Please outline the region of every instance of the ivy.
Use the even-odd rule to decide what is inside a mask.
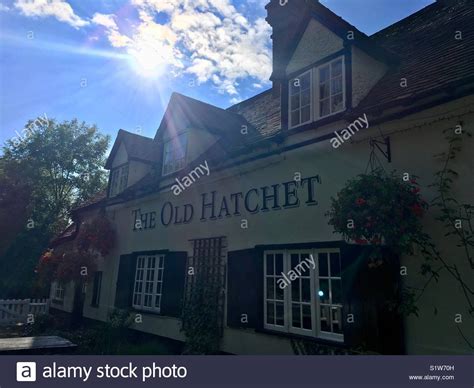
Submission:
[[[201,265],[196,275],[193,283],[188,288],[188,293],[183,310],[182,317],[182,329],[186,336],[185,354],[218,354],[222,335],[222,327],[223,303],[221,302],[222,294],[222,286],[217,277],[211,274],[217,275],[218,270],[210,268],[210,265]]]

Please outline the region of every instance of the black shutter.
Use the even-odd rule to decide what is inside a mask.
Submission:
[[[161,315],[180,318],[182,310],[186,272],[187,252],[170,252],[165,255],[161,306],[160,311]]]
[[[403,350],[403,322],[402,317],[390,308],[390,301],[396,301],[399,281],[399,269],[398,260],[383,253],[385,257],[384,263],[376,268],[369,268],[368,248],[347,245],[341,248],[342,264],[342,278],[344,298],[343,317],[344,339],[349,348],[373,351],[384,354],[401,354]],[[348,322],[349,313],[353,315],[353,322]]]
[[[133,289],[134,283],[134,279],[137,259],[136,255],[131,254],[120,256],[119,268],[118,273],[116,287],[115,307],[123,309],[131,308],[132,302]]]
[[[227,299],[227,325],[230,327],[263,328],[263,258],[261,250],[253,249],[228,252],[228,276]],[[243,313],[247,315],[248,323],[242,322]]]
[[[100,297],[102,280],[102,275],[103,275],[102,271],[96,271],[94,275],[93,286],[93,292],[91,301],[91,305],[96,307],[99,305],[100,301]]]

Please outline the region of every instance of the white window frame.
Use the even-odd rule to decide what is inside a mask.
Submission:
[[[313,78],[313,74],[312,69],[302,72],[302,73],[288,81],[288,120],[289,128],[295,128],[305,124],[307,124],[313,121],[314,101],[314,93]],[[309,106],[310,110],[310,115],[308,120],[304,122],[301,122],[295,125],[292,125],[291,120],[292,113],[293,109],[291,102],[291,87],[295,80],[301,78],[307,74],[311,75],[310,76],[310,102]],[[301,120],[301,109],[302,111],[301,102],[301,97],[300,100],[300,105],[299,110],[300,118]],[[301,96],[301,91],[299,93]]]
[[[164,276],[164,265],[165,255],[139,255],[137,259],[135,271],[133,291],[132,301],[132,305],[135,309],[160,313],[161,307]],[[152,287],[151,292],[145,292],[146,282],[152,282]],[[151,296],[151,306],[145,306],[145,296]],[[151,267],[147,266],[151,258],[155,258],[155,266]],[[159,297],[159,302],[156,306],[156,298]],[[148,276],[151,271],[153,270],[152,276]],[[161,279],[159,276],[161,270]],[[136,303],[138,299],[140,303]]]
[[[188,145],[188,132],[182,132],[173,137],[166,140],[163,145],[163,156],[162,175],[165,176],[181,170],[186,166]],[[170,163],[166,164],[166,157],[168,153],[176,153],[173,147],[177,147],[176,143],[177,139],[182,136],[186,137],[185,138],[184,157],[180,159],[173,159]],[[172,168],[166,168],[171,164]],[[167,149],[171,146],[171,150]],[[173,164],[177,164],[177,165],[173,166]],[[179,160],[180,164],[178,164]]]
[[[313,108],[315,113],[315,121],[335,115],[346,110],[346,82],[345,65],[344,56],[339,56],[339,57],[318,66],[313,69],[314,74],[313,75],[314,82],[313,83],[314,93],[313,93],[316,98],[314,98]],[[331,110],[331,96],[332,98],[331,89],[331,82],[332,78],[331,65],[340,60],[342,65],[341,71],[342,73],[342,107],[340,110],[321,116],[320,107],[320,91],[319,84],[320,86],[319,70],[324,67],[329,67],[329,80],[330,84],[329,95],[329,106]]]
[[[320,298],[316,296],[319,291],[319,283],[320,279],[319,272],[319,253],[327,253],[329,258],[329,253],[338,253],[341,260],[341,254],[339,248],[323,248],[319,249],[307,249],[273,250],[264,251],[264,270],[263,268],[264,295],[263,302],[264,306],[263,310],[264,314],[264,328],[269,330],[320,338],[337,342],[344,342],[344,334],[322,331],[320,315],[321,307]],[[267,254],[283,254],[283,272],[286,276],[291,269],[291,254],[305,254],[312,255],[316,264],[316,269],[309,268],[311,297],[311,307],[312,329],[296,328],[291,326],[292,316],[291,283],[285,287],[283,300],[284,306],[284,326],[267,323],[267,278],[272,276],[267,275]],[[342,279],[339,277],[331,277],[331,279],[336,279],[341,280],[341,293],[342,291]],[[343,304],[333,304],[330,306],[338,306],[343,308]],[[332,289],[330,285],[329,291],[330,293],[330,298],[332,298]],[[275,287],[279,286],[275,278]],[[273,277],[276,277],[276,272]]]
[[[119,170],[120,177],[119,178],[118,191],[119,193],[123,191],[127,188],[128,183],[129,171],[129,164],[127,163],[126,165],[122,166]]]
[[[110,192],[109,196],[111,197],[115,195],[118,191],[118,183],[119,169],[114,169],[111,171],[110,184]]]
[[[116,168],[112,169],[111,173],[110,182],[109,197],[112,197],[120,193],[125,190],[128,184],[129,170],[129,163]]]
[[[53,291],[52,296],[54,301],[58,301],[62,302],[64,301],[65,289],[64,285],[60,282],[56,281],[53,284]]]
[[[305,71],[288,81],[288,128],[290,129],[294,128],[332,116],[346,110],[346,78],[345,57],[343,55],[326,62],[318,66]],[[321,116],[320,107],[320,93],[319,82],[320,84],[319,70],[324,67],[329,67],[329,80],[330,84],[329,88],[329,106],[331,110],[331,81],[332,77],[331,68],[331,64],[340,60],[342,65],[341,71],[342,73],[342,108],[337,111],[331,112],[327,115]],[[291,86],[294,81],[309,73],[310,75],[310,117],[308,121],[302,122],[292,126],[291,117],[292,110],[291,101]],[[300,107],[300,119],[301,117],[301,105]]]
[[[276,296],[276,289],[278,286],[275,276],[267,275],[267,254],[283,254],[283,271],[286,272],[285,258],[284,253],[286,251],[274,250],[269,251],[264,251],[264,269],[263,273],[264,291],[264,298],[263,302],[264,306],[264,326],[265,328],[277,331],[287,332],[288,320],[288,315],[286,314],[285,307],[287,303],[286,298],[286,288],[284,291],[283,303],[284,305],[284,325],[268,324],[267,321],[267,301],[272,301],[277,300],[272,298],[268,299],[267,282],[267,278],[275,278],[274,283],[274,292]],[[274,271],[276,276],[276,267],[274,264]],[[276,322],[276,308],[274,314]],[[275,264],[275,258],[274,261]]]

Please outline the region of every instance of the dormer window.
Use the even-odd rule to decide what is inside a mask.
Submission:
[[[293,127],[310,122],[312,119],[312,72],[311,70],[304,73],[290,81],[290,126]]]
[[[340,58],[323,65],[316,68],[317,76],[317,88],[318,92],[317,96],[318,106],[318,118],[322,118],[339,112],[344,110],[344,82],[343,61],[341,56]]]
[[[116,195],[122,192],[127,186],[128,182],[128,178],[129,168],[128,164],[123,165],[123,166],[116,168],[111,171],[111,175],[109,195],[111,197]]]
[[[183,133],[165,142],[163,147],[163,167],[162,174],[167,175],[180,170],[185,167],[186,160],[187,142],[187,133]]]
[[[341,112],[345,109],[345,86],[344,65],[343,56],[312,69],[308,70],[289,81],[289,127],[292,128]]]

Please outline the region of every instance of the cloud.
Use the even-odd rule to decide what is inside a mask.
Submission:
[[[77,29],[84,26],[89,25],[88,21],[84,20],[75,14],[71,6],[65,0],[16,0],[14,4],[15,8],[19,9],[22,14],[28,17],[45,17],[52,16],[60,21],[68,24]]]
[[[107,14],[95,13],[92,18],[91,21],[93,24],[98,25],[104,28],[108,37],[110,44],[114,47],[121,48],[129,46],[132,42],[132,40],[119,32],[119,28],[115,20],[115,15]]]
[[[118,27],[115,21],[115,16],[111,14],[107,14],[95,13],[92,18],[92,22],[98,25],[100,25],[108,29],[113,29],[118,30]]]
[[[272,66],[271,55],[270,27],[262,17],[258,17],[246,7],[244,11],[236,9],[230,0],[129,0],[139,17],[132,23],[128,20],[123,21],[113,14],[94,13],[92,17],[86,20],[79,17],[65,0],[15,0],[14,6],[24,15],[30,17],[43,17],[52,16],[78,29],[90,25],[100,26],[99,30],[106,36],[111,46],[127,53],[139,69],[146,73],[154,74],[166,72],[174,76],[188,75],[195,78],[197,84],[212,83],[221,94],[238,95],[238,85],[242,80],[249,79],[251,83],[262,85],[268,84]],[[255,0],[253,4],[257,7],[263,0]]]
[[[189,0],[184,2],[173,0],[131,0],[139,15],[139,22],[135,30],[128,34],[121,34],[109,14],[107,18],[95,16],[97,23],[106,27],[109,40],[114,47],[125,47],[130,53],[158,66],[166,66],[174,75],[188,74],[195,77],[198,84],[209,82],[215,85],[220,93],[236,95],[239,81],[251,77],[259,84],[268,82],[271,71],[270,27],[262,17],[251,21],[236,9],[229,0]],[[156,23],[158,14],[166,22]]]
[[[230,103],[231,105],[235,105],[243,101],[243,99],[235,97],[234,97],[230,99]]]
[[[9,7],[5,5],[0,3],[0,12],[6,12],[10,10],[10,8]]]

